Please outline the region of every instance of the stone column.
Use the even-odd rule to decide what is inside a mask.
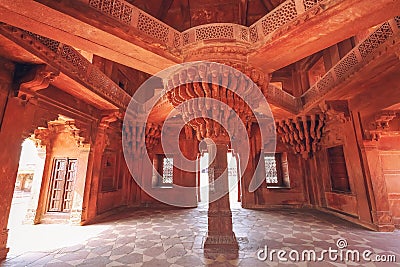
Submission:
[[[232,216],[229,203],[229,188],[227,165],[227,152],[231,139],[239,139],[251,132],[252,118],[256,115],[252,112],[263,98],[262,94],[267,89],[269,78],[261,71],[249,66],[246,62],[246,56],[241,49],[232,46],[227,53],[220,53],[216,50],[210,50],[194,51],[193,55],[200,55],[202,51],[211,60],[219,58],[218,62],[225,62],[222,64],[205,62],[175,71],[166,81],[166,98],[182,115],[183,120],[193,129],[199,142],[205,140],[212,141],[213,147],[208,145],[210,158],[215,153],[215,158],[211,163],[209,170],[210,180],[218,178],[211,186],[208,216],[208,234],[204,244],[204,250],[206,257],[212,257],[220,253],[237,258],[238,254],[238,244],[232,229]],[[246,182],[254,171],[253,164],[246,169],[245,177],[241,180]],[[218,199],[214,198],[218,193],[222,197]],[[247,195],[243,197],[246,201],[251,196]],[[248,188],[245,183],[242,192]],[[253,162],[254,154],[249,161]],[[242,70],[247,75],[241,74]],[[229,67],[231,64],[234,68]]]
[[[111,123],[117,120],[119,116],[119,112],[115,112],[108,115],[102,118],[98,126],[95,139],[92,146],[90,144],[90,150],[88,158],[88,167],[86,177],[83,201],[82,210],[81,224],[87,224],[95,218],[97,214],[97,200],[99,189],[99,185],[101,173],[101,167],[103,154],[109,142],[107,131]]]
[[[208,172],[210,184],[209,185],[209,193],[210,199],[208,213],[208,231],[204,246],[205,253],[206,257],[211,257],[215,254],[221,253],[236,258],[238,254],[238,244],[232,226],[232,214],[230,209],[229,192],[227,161],[227,156],[229,141],[227,141],[216,139],[215,144],[211,142],[207,144],[207,148],[209,155],[210,162]],[[219,198],[213,202],[215,198]]]
[[[105,125],[100,125],[97,130],[97,131],[94,143],[90,149],[88,160],[88,167],[83,201],[82,212],[82,224],[87,224],[96,217],[97,213],[97,198],[99,189],[99,185],[101,173],[101,168],[102,158],[105,148],[107,144],[107,138],[106,129],[108,128],[103,126]]]
[[[241,204],[243,208],[254,208],[255,206],[255,202],[254,193],[250,192],[249,193],[250,182],[252,179],[255,172],[253,153],[252,149],[251,148],[249,152],[248,158],[244,157],[244,156],[240,158],[242,159],[240,162],[241,166],[240,166],[243,171],[243,174],[241,178],[242,194]],[[239,146],[237,152],[238,151],[239,155],[241,155],[241,151]]]
[[[379,231],[392,231],[395,229],[390,210],[390,206],[388,198],[388,195],[385,178],[382,171],[381,161],[376,141],[365,141],[362,148],[365,154],[368,166],[369,171],[369,175],[366,177],[370,179],[370,196],[372,204],[371,209],[371,214],[373,222],[378,228]]]
[[[85,194],[85,185],[86,181],[83,179],[87,177],[78,178],[80,177],[78,176],[74,183],[73,200],[70,213],[70,223],[74,225],[78,225],[81,223],[82,219],[82,214],[83,198]],[[78,149],[79,149],[82,158],[86,158],[84,159],[86,160],[81,163],[88,162],[88,159],[90,151],[90,145],[86,144],[82,144]]]
[[[5,112],[0,113],[0,146],[2,150],[0,154],[0,186],[1,190],[0,197],[0,260],[7,256],[8,250],[6,246],[8,235],[8,231],[7,227],[8,221],[21,152],[21,145],[24,139],[30,136],[36,127],[44,125],[55,115],[48,111],[38,107],[36,99],[31,96],[33,92],[46,88],[56,75],[44,65],[33,66],[30,72],[22,74],[14,65],[13,63],[0,60],[0,109]],[[20,97],[14,97],[15,94]]]
[[[18,98],[9,98],[1,128],[0,135],[0,145],[2,152],[0,155],[0,160],[1,164],[0,169],[0,186],[1,190],[0,199],[0,260],[5,258],[9,250],[6,246],[8,235],[7,225],[13,196],[21,151],[21,145],[23,141],[29,134],[29,129],[32,124],[35,111],[33,106],[25,102]],[[18,119],[16,119],[16,114],[18,114]]]

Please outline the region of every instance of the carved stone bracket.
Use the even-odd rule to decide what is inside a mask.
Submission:
[[[190,128],[190,126],[186,124],[184,127],[185,135],[186,139],[191,140],[192,140],[194,135],[193,134],[193,130],[191,126]]]
[[[291,119],[281,120],[276,122],[276,126],[277,132],[280,137],[282,142],[288,145],[296,153],[302,154],[303,158],[308,158],[315,152],[319,149],[319,143],[321,139],[322,135],[322,130],[324,125],[325,117],[323,113],[307,115]]]
[[[123,134],[125,135],[124,152],[133,157],[140,157],[144,154],[145,134],[146,129],[145,128],[145,124],[142,122],[133,121],[129,121],[124,124]]]
[[[400,111],[393,111],[387,110],[389,111],[382,111],[376,114],[375,115],[372,120],[368,123],[367,124],[366,130],[364,130],[364,139],[369,140],[373,140],[378,141],[382,135],[390,135],[390,133],[400,133],[400,129],[395,129],[390,125],[391,121],[395,119],[395,118],[399,118]]]
[[[322,136],[321,145],[325,145],[338,143],[342,142],[345,135],[344,132],[345,123],[351,120],[349,111],[348,106],[348,102],[345,100],[337,100],[335,101],[326,101],[320,105],[320,110],[324,113],[325,117],[325,123],[323,129]]]
[[[146,148],[148,149],[152,149],[155,145],[159,144],[161,136],[161,127],[159,124],[153,123],[148,123],[146,124],[145,135],[145,140]]]
[[[53,139],[54,132],[53,132],[47,128],[39,128],[34,131],[34,134],[32,134],[31,138],[35,143],[36,147],[41,147],[50,146],[52,142],[52,137]]]
[[[100,123],[100,127],[108,128],[112,122],[114,122],[118,120],[118,119],[122,119],[122,113],[118,111],[113,111],[115,112],[110,112],[110,113],[102,117]]]
[[[249,133],[251,127],[252,119],[254,115],[250,106],[256,107],[261,95],[261,88],[268,86],[269,76],[243,63],[234,63],[224,62],[225,66],[217,63],[204,63],[179,70],[175,73],[166,81],[167,97],[168,101],[182,114],[183,120],[195,130],[197,139],[201,140],[205,138],[223,138],[229,133],[234,136],[239,128],[238,125],[243,123]],[[208,100],[208,98],[218,100],[214,101]],[[241,72],[247,74],[242,76]],[[231,64],[233,68],[227,66]],[[224,129],[224,127],[229,127],[229,129]]]
[[[119,111],[112,111],[102,117],[99,123],[97,136],[98,135],[100,135],[96,138],[92,139],[97,141],[95,141],[95,145],[100,147],[103,152],[105,148],[111,144],[107,131],[108,127],[109,129],[112,122],[113,123],[117,121],[122,119],[122,113]]]
[[[342,141],[343,132],[346,122],[350,121],[350,113],[348,107],[348,102],[345,100],[336,100],[334,101],[326,101],[320,105],[320,112],[310,115],[305,115],[290,119],[283,120],[275,122],[278,135],[281,137],[282,142],[290,146],[295,153],[300,153],[305,158],[311,157],[312,153],[317,151],[324,145]]]
[[[26,94],[30,94],[48,87],[50,83],[54,81],[55,79],[60,73],[59,71],[53,68],[48,65],[40,64],[42,65],[36,65],[29,70],[18,82],[20,84],[19,89],[19,96]]]

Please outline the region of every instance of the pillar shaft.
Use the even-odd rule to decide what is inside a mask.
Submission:
[[[92,221],[96,217],[97,213],[97,199],[99,190],[99,186],[101,173],[101,167],[103,154],[106,146],[107,140],[107,135],[106,130],[107,128],[102,125],[100,125],[97,130],[97,131],[94,143],[90,149],[88,160],[88,167],[85,188],[84,192],[82,215],[81,220],[81,224],[86,224]]]
[[[390,232],[394,230],[394,224],[392,218],[385,179],[382,170],[381,161],[378,149],[375,142],[365,142],[364,147],[365,153],[370,175],[372,196],[371,199],[374,202],[371,208],[371,212],[373,223],[377,226],[379,231],[386,231]]]
[[[209,178],[210,182],[209,191],[209,200],[218,199],[209,203],[208,216],[208,233],[204,245],[205,253],[222,253],[220,252],[236,254],[238,253],[238,246],[236,238],[232,228],[232,214],[230,209],[228,176],[227,161],[228,144],[223,142],[218,142],[215,144],[209,144],[208,149],[210,161],[209,170]]]
[[[6,247],[8,235],[7,225],[13,196],[21,151],[21,145],[23,141],[27,136],[26,133],[32,124],[34,113],[34,107],[28,104],[23,103],[19,98],[9,98],[3,121],[1,126],[0,137],[0,146],[2,150],[0,154],[0,161],[3,165],[0,169],[0,186],[1,190],[0,197],[0,260],[6,258],[9,249]],[[16,120],[15,117],[17,113],[20,119]]]

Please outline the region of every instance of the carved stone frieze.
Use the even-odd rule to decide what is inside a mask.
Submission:
[[[217,236],[209,236],[207,237],[207,241],[208,245],[213,245],[213,244],[217,245],[230,244],[237,244],[237,241],[235,236],[234,235],[230,236],[219,236],[215,235]]]
[[[234,45],[217,46],[219,45],[207,46],[199,47],[195,46],[185,50],[184,54],[184,60],[187,62],[193,61],[204,60],[205,57],[207,60],[222,63],[230,62],[232,64],[226,64],[229,65],[239,62],[246,62],[249,51],[249,49],[245,47],[232,44]]]

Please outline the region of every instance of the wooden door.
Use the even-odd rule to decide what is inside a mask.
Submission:
[[[69,212],[72,206],[73,186],[76,177],[77,167],[77,159],[58,158],[54,160],[52,176],[51,181],[50,198],[48,211],[57,212]]]

